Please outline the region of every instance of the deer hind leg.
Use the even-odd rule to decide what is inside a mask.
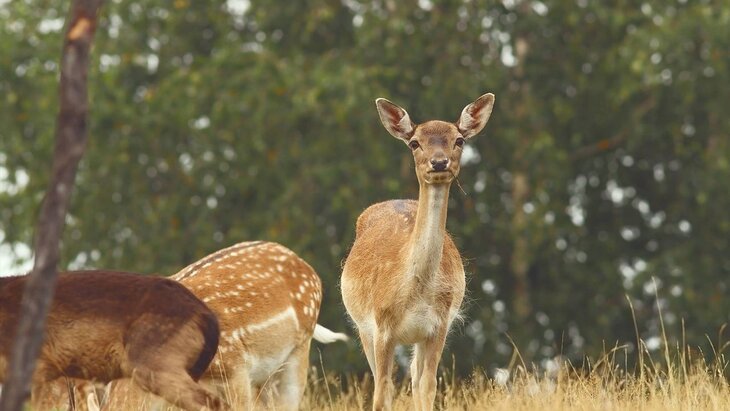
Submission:
[[[165,328],[159,327],[158,322],[142,317],[132,325],[125,336],[126,363],[123,368],[130,373],[134,382],[147,391],[151,392],[180,407],[192,411],[206,409],[219,410],[222,405],[220,399],[195,381],[201,375],[191,375],[196,372],[203,373],[209,364],[212,357],[205,364],[201,364],[201,358],[210,354],[209,341],[200,333],[200,329],[194,321],[174,327],[170,324]],[[157,336],[154,340],[149,336]]]
[[[252,383],[249,377],[249,371],[247,367],[241,367],[235,371],[232,379],[229,382],[229,386],[231,393],[231,403],[234,409],[248,410],[252,410],[254,405],[254,400]]]
[[[392,401],[394,393],[394,386],[392,378],[394,363],[394,358],[395,342],[390,334],[381,330],[376,330],[374,341],[374,353],[375,371],[374,375],[375,381],[375,386],[373,402],[373,410],[377,411],[384,410],[390,410],[392,407]]]
[[[138,366],[133,373],[133,381],[146,390],[163,398],[173,404],[189,411],[198,411],[202,409],[209,410],[220,410],[222,407],[220,400],[197,383],[186,373],[179,371],[158,371],[150,369],[144,366]]]
[[[420,403],[420,410],[432,410],[436,395],[437,389],[437,372],[445,342],[447,332],[447,328],[443,326],[443,329],[438,330],[436,334],[418,345],[417,349],[419,361],[419,367],[420,374],[418,382],[418,393],[414,392],[414,396],[420,397],[416,402],[416,404]]]
[[[279,371],[265,387],[268,392],[267,399],[267,406],[269,409],[293,411],[298,409],[304,393],[307,381],[310,342],[308,341],[295,348],[287,358]]]

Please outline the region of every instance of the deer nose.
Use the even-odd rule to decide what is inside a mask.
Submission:
[[[445,171],[447,168],[449,161],[448,159],[431,159],[430,162],[434,171]]]

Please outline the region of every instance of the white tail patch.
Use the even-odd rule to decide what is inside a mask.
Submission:
[[[343,333],[337,333],[330,330],[318,324],[316,324],[313,335],[313,338],[317,341],[323,344],[329,344],[338,341],[348,341],[349,337]]]

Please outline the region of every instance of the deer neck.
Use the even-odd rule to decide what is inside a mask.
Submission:
[[[445,233],[449,188],[448,184],[433,185],[421,183],[419,193],[418,205],[414,229],[409,240],[410,247],[406,264],[408,271],[416,282],[423,284],[435,276],[441,263]]]

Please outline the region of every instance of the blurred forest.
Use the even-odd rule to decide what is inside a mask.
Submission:
[[[494,113],[484,132],[469,142],[459,180],[466,194],[453,187],[447,225],[466,259],[469,291],[465,322],[452,333],[443,364],[460,372],[505,366],[512,356],[512,338],[525,361],[538,362],[561,354],[575,361],[623,343],[629,355],[637,351],[631,302],[640,334],[650,351],[661,349],[660,312],[670,342],[683,339],[707,352],[718,346],[719,330],[730,318],[730,116],[725,114],[730,104],[730,3],[726,0],[654,0],[606,2],[596,0],[410,1],[382,0],[231,0],[227,2],[114,0],[103,6],[89,79],[91,105],[90,144],[80,169],[62,249],[64,268],[102,267],[168,275],[208,253],[240,241],[262,239],[286,244],[316,268],[326,287],[320,323],[337,330],[349,328],[338,290],[340,265],[353,240],[355,219],[368,204],[390,198],[416,198],[418,187],[408,148],[388,135],[378,120],[373,99],[383,96],[407,109],[416,123],[433,118],[456,120],[462,108],[485,91],[497,95]],[[0,0],[0,237],[6,253],[29,243],[49,171],[57,103],[58,64],[67,2],[56,0]],[[368,368],[358,346],[320,346],[325,369],[360,373]]]

